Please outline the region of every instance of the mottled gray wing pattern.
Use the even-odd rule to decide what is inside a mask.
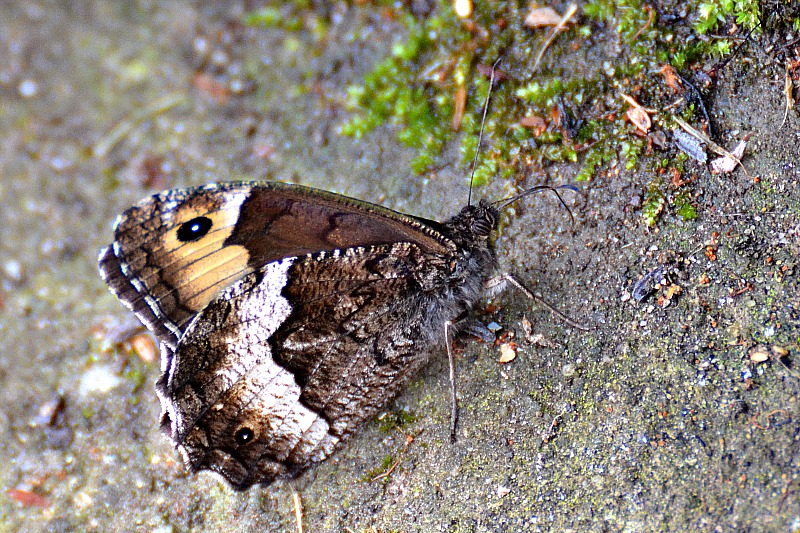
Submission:
[[[408,375],[417,371],[427,360],[431,338],[443,336],[443,324],[450,316],[425,317],[424,302],[444,289],[449,271],[443,256],[422,256],[416,246],[404,242],[367,251],[351,250],[337,261],[307,259],[295,265],[284,293],[294,307],[288,319],[271,339],[278,363],[291,372],[304,390],[300,400],[332,423],[332,432],[338,436],[348,434],[404,386]],[[441,322],[441,328],[431,325],[430,320]]]
[[[298,474],[313,463],[323,460],[350,434],[398,392],[427,359],[430,345],[437,333],[419,331],[438,327],[425,320],[425,299],[444,287],[449,271],[447,257],[423,255],[413,243],[398,244],[323,253],[273,262],[223,291],[189,326],[157,388],[164,407],[164,427],[194,469],[214,469],[239,489]],[[443,334],[443,322],[456,317],[436,316],[439,329]]]

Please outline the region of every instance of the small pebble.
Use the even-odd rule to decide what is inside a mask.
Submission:
[[[38,92],[38,85],[35,80],[25,79],[20,82],[18,86],[18,91],[20,95],[25,98],[31,98],[35,96]]]
[[[454,10],[457,16],[462,19],[469,17],[472,13],[473,9],[473,4],[471,0],[454,0],[453,3]]]
[[[98,366],[91,369],[84,373],[80,383],[79,390],[81,395],[85,396],[93,392],[106,393],[121,384],[121,379],[115,374],[109,366]]]

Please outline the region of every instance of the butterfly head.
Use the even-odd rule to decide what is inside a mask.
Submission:
[[[476,205],[469,205],[463,208],[459,214],[448,220],[443,223],[444,227],[456,243],[462,246],[468,246],[472,243],[487,241],[492,231],[497,228],[498,214],[498,210],[492,205],[482,200]]]

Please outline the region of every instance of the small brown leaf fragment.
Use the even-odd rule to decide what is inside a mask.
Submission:
[[[547,127],[547,123],[543,118],[536,115],[529,116],[523,117],[519,120],[520,125],[524,127],[528,128],[532,130],[535,136],[539,136],[545,131]]]
[[[467,95],[466,87],[461,83],[456,90],[454,101],[454,110],[452,126],[453,131],[459,131],[461,122],[462,121],[466,105]]]
[[[658,72],[663,75],[668,86],[676,93],[682,93],[683,91],[678,74],[672,66],[666,63]]]
[[[159,359],[159,351],[153,338],[150,334],[144,333],[138,333],[128,339],[131,349],[139,358],[148,363],[153,363]]]
[[[269,142],[265,141],[260,141],[262,142],[257,142],[252,146],[251,151],[252,156],[260,160],[268,160],[275,154],[276,150],[275,146]]]
[[[622,98],[632,106],[626,111],[626,118],[643,133],[647,133],[652,126],[651,120],[649,116],[642,106],[631,97],[625,94],[621,94]]]
[[[751,349],[748,354],[751,361],[755,363],[759,363],[767,361],[769,359],[770,351],[768,347],[764,345],[759,344]]]
[[[524,26],[531,28],[552,27],[558,25],[562,18],[555,10],[549,7],[534,7],[529,12],[524,21]]]
[[[16,501],[25,507],[49,507],[50,503],[48,499],[32,491],[21,489],[10,489],[5,492],[10,498]]]
[[[167,184],[164,161],[163,157],[159,155],[147,154],[136,166],[136,173],[145,187],[160,190],[165,189]]]
[[[674,188],[678,188],[683,186],[693,180],[690,179],[684,179],[684,178],[681,172],[678,168],[672,168],[670,171],[670,183]]]
[[[627,110],[626,115],[629,121],[637,127],[637,129],[644,133],[648,132],[652,125],[652,123],[646,112],[640,107],[632,107]]]
[[[228,87],[211,76],[205,73],[200,72],[195,75],[192,81],[194,86],[202,93],[210,97],[216,104],[221,105],[227,103],[231,96],[231,92]]]
[[[711,161],[711,169],[713,174],[728,173],[732,172],[740,163],[740,160],[744,153],[747,142],[746,140],[742,140],[731,153],[732,157],[727,155],[722,157],[717,158]]]
[[[577,4],[573,3],[568,6],[564,14],[549,32],[549,35],[541,47],[531,68],[530,69],[530,75],[533,76],[536,72],[544,54],[556,37],[558,35],[565,30],[565,26],[569,23],[578,10]]]
[[[514,360],[516,357],[517,344],[513,342],[508,342],[510,343],[505,343],[500,346],[500,356],[499,361],[502,365],[510,362]]]

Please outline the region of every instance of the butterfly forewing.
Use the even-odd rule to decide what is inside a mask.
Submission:
[[[315,252],[398,242],[414,242],[429,253],[447,253],[452,245],[439,234],[412,218],[375,205],[318,190],[284,184],[262,183],[214,184],[195,189],[178,189],[165,192],[144,200],[121,215],[116,223],[114,244],[101,252],[100,267],[103,277],[122,301],[137,314],[159,339],[173,349],[189,321],[224,288],[271,261]]]

